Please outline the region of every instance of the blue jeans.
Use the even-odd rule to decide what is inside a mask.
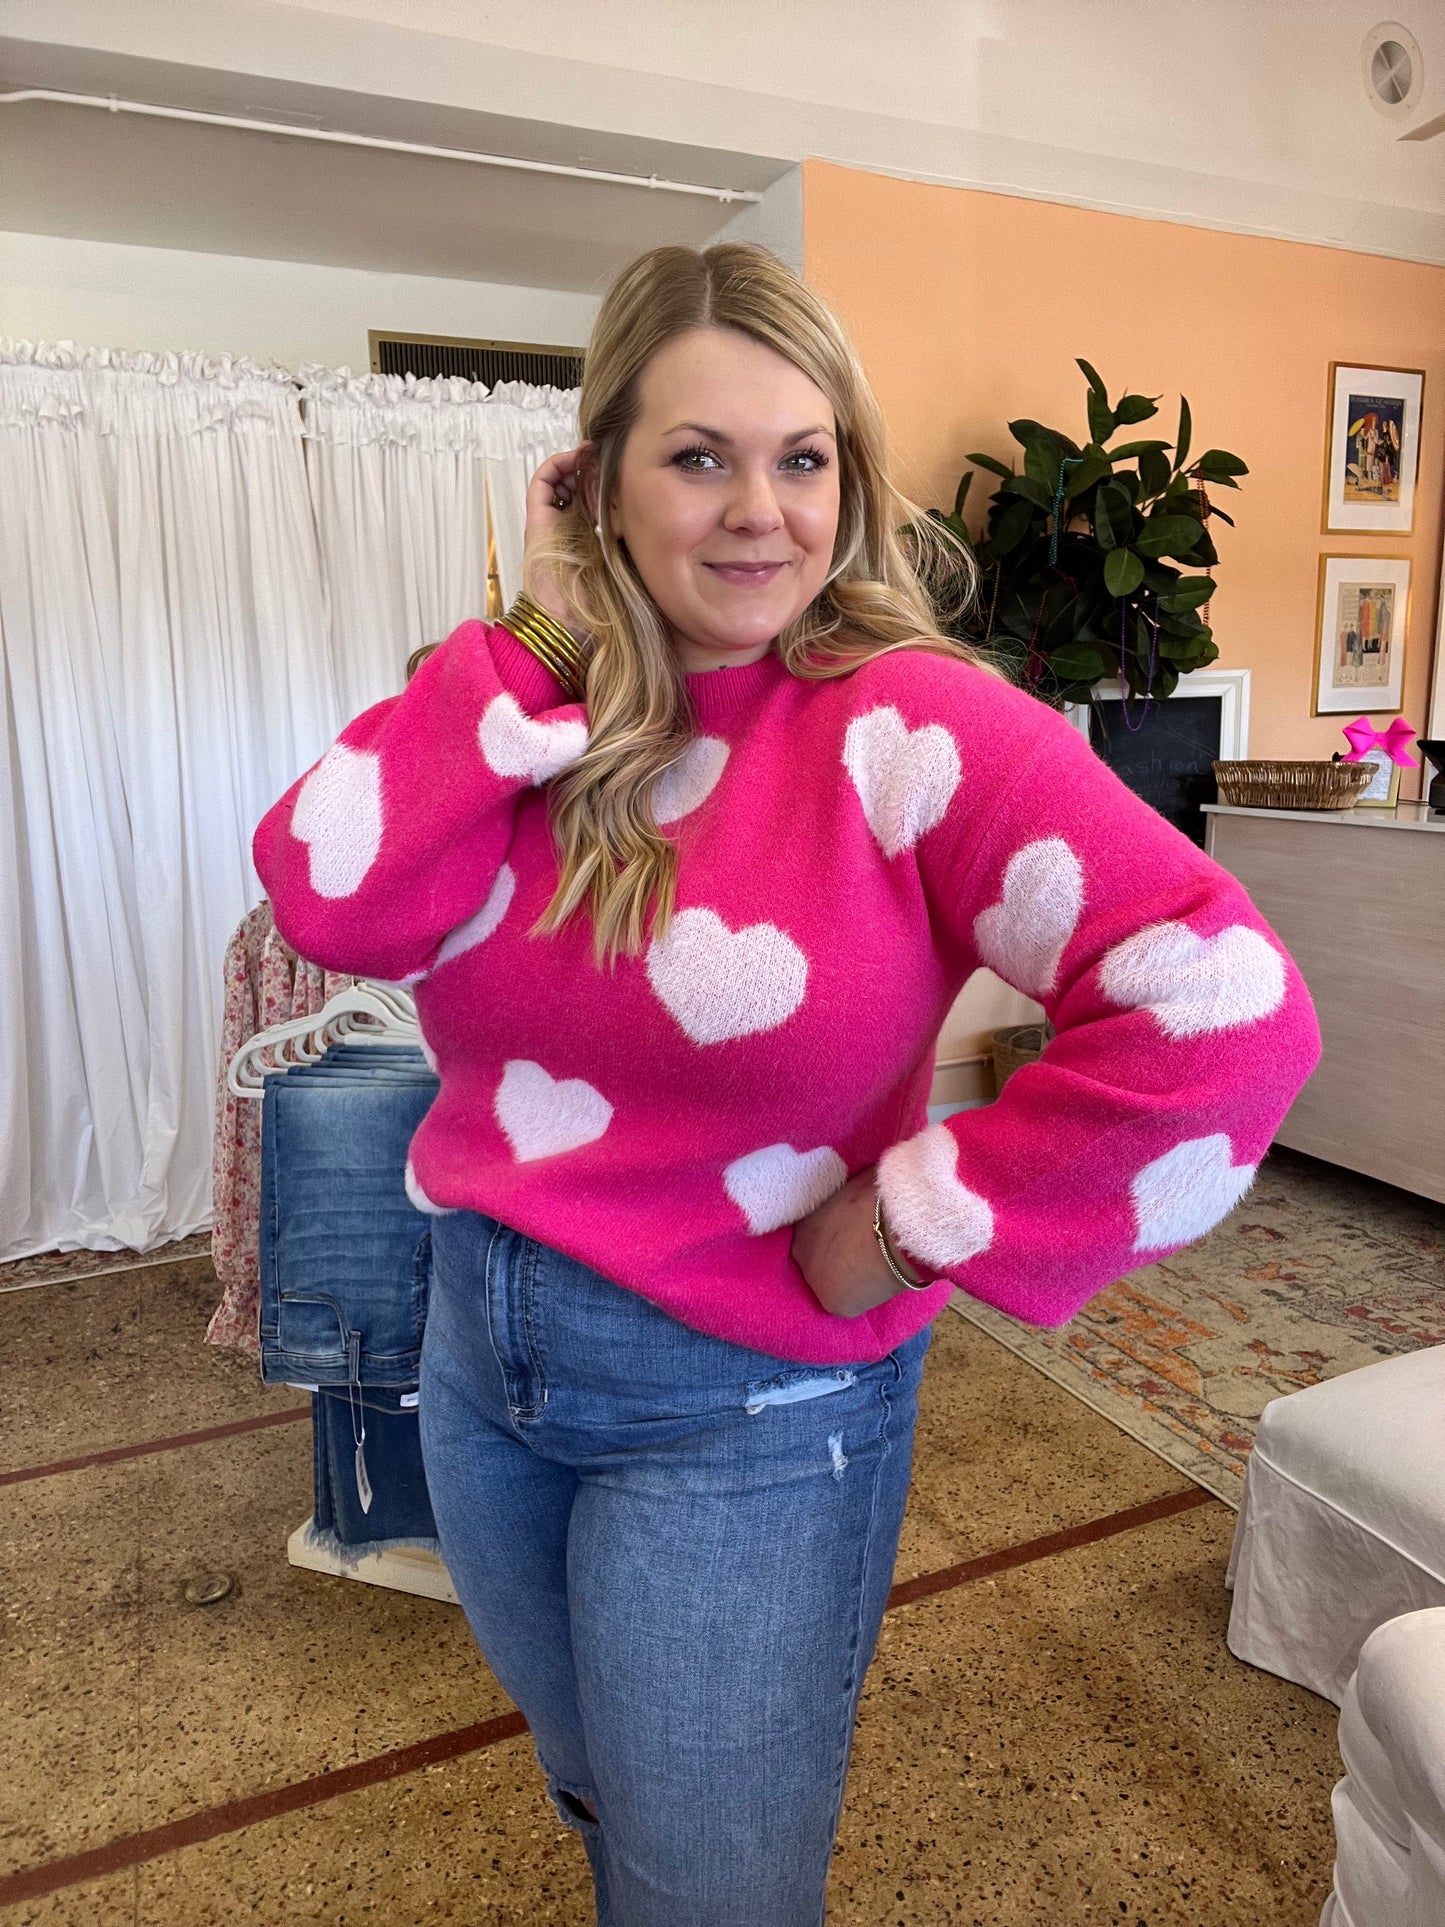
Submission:
[[[365,1386],[319,1389],[313,1396],[313,1515],[309,1540],[340,1556],[344,1564],[369,1552],[404,1547],[437,1548],[436,1530],[423,1467],[415,1394]],[[357,1468],[358,1442],[364,1457],[369,1505],[363,1503]]]
[[[416,1052],[414,1066],[401,1057],[358,1059],[360,1050],[338,1052],[335,1058],[268,1079],[263,1098],[260,1242],[260,1335],[262,1376],[269,1383],[408,1389],[416,1385],[430,1278],[430,1219],[415,1208],[406,1194],[403,1175],[410,1140],[436,1094],[437,1081]]]
[[[420,1411],[424,1460],[443,1554],[482,1651],[529,1723],[561,1817],[581,1832],[593,1870],[599,1927],[819,1927],[858,1696],[887,1600],[905,1500],[926,1331],[877,1364],[831,1368],[798,1365],[697,1333],[592,1270],[479,1214],[460,1211],[433,1220],[434,1277],[423,1351]]]

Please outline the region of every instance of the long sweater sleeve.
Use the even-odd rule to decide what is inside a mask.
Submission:
[[[1201,1237],[1244,1195],[1285,1111],[1317,1061],[1320,1042],[1311,1003],[1298,971],[1237,882],[1124,787],[1062,719],[1008,690],[988,702],[1000,722],[1002,783],[991,811],[967,782],[946,817],[918,841],[918,864],[934,925],[962,974],[981,964],[1042,1004],[1058,1032],[1040,1061],[1014,1074],[997,1102],[930,1126],[883,1154],[878,1181],[887,1217],[904,1249],[921,1265],[983,1301],[1035,1324],[1060,1324],[1116,1277]],[[959,736],[979,743],[977,715],[960,719]]]
[[[430,969],[449,933],[481,914],[506,880],[503,864],[520,795],[565,769],[587,745],[585,713],[579,705],[557,706],[558,686],[506,631],[474,621],[464,624],[425,662],[401,696],[378,703],[353,721],[321,759],[269,811],[254,834],[253,857],[282,933],[300,955],[331,969],[398,982]]]

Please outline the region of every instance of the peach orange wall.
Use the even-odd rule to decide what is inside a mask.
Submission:
[[[1241,455],[1251,470],[1237,496],[1220,491],[1238,529],[1214,525],[1221,560],[1212,615],[1223,666],[1251,668],[1251,755],[1326,758],[1340,743],[1341,717],[1311,718],[1319,555],[1326,553],[1408,554],[1413,562],[1403,713],[1423,731],[1439,584],[1445,468],[1445,268],[897,179],[810,161],[804,171],[804,271],[848,325],[884,406],[901,482],[926,504],[947,505],[969,449],[1010,457],[1006,421],[1027,414],[1084,438],[1084,383],[1073,357],[1089,358],[1110,387],[1162,395],[1159,434],[1172,438],[1181,388],[1192,403],[1195,450],[1218,445]],[[1327,377],[1330,361],[1425,369],[1424,414],[1414,533],[1410,537],[1320,533]],[[987,475],[973,483],[973,508],[987,500]],[[1408,771],[1403,794],[1418,793]]]

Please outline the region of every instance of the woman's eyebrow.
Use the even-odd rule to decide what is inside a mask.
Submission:
[[[689,432],[726,446],[732,445],[732,438],[717,428],[694,422],[680,422],[664,433]],[[822,424],[795,430],[783,438],[783,447],[790,447],[802,441],[817,436],[824,435],[835,439],[834,431]]]

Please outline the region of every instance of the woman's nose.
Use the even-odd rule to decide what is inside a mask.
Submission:
[[[770,478],[766,472],[744,472],[739,473],[727,505],[724,523],[729,530],[751,535],[770,532],[782,526],[783,519],[779,503]]]

